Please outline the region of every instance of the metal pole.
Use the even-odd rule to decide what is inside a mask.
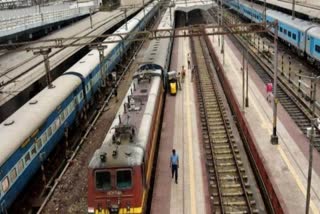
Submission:
[[[220,1],[218,0],[218,27],[219,25],[218,31],[222,31],[220,29],[220,17],[221,19],[220,15],[221,17],[220,11],[221,13],[220,8]],[[221,35],[218,35],[218,46],[220,46],[220,41]]]
[[[51,51],[51,48],[47,48],[49,49],[41,49],[37,51],[33,51],[34,55],[42,55],[44,58],[44,62],[46,74],[46,79],[49,90],[51,88],[54,88],[54,85],[52,85],[50,71],[49,57],[48,56]]]
[[[242,101],[243,112],[245,108],[245,57],[244,55],[245,53],[243,48],[242,57],[243,55],[242,60],[242,69],[241,67],[242,73],[242,98],[243,98]]]
[[[246,53],[247,58],[245,59],[247,59],[246,62],[246,91],[245,106],[248,107],[249,107],[249,103],[248,90],[248,81],[249,83],[248,76],[248,50]]]
[[[104,57],[104,48],[105,50],[106,46],[98,46],[97,49],[99,52],[100,68],[100,70],[102,82],[101,86],[104,87],[106,86],[105,81],[105,75],[103,63]]]
[[[306,203],[306,214],[309,214],[310,198],[311,183],[312,175],[313,154],[313,149],[315,130],[314,123],[316,118],[315,117],[315,113],[316,95],[316,83],[317,79],[312,79],[313,90],[312,103],[313,101],[312,108],[312,115],[313,121],[311,121],[311,139],[309,145],[309,157],[308,176],[307,190]]]
[[[90,17],[90,21],[91,29],[93,28],[93,24],[92,15],[92,10],[93,9],[89,8]]]
[[[78,14],[80,14],[80,9],[78,0],[76,2],[78,10]]]
[[[128,26],[127,23],[128,25],[127,20],[127,10],[128,9],[124,8],[125,22],[126,30],[128,30]]]
[[[169,5],[169,9],[170,17],[170,24],[172,20],[171,8],[171,5]]]
[[[50,67],[48,54],[52,51],[50,50],[47,52],[46,52],[43,54],[45,63],[45,68],[47,76],[47,80],[48,88],[53,88],[54,86],[52,85],[50,71]]]
[[[224,35],[222,35],[222,39],[221,43],[222,41],[221,48],[221,52],[223,60],[223,65],[225,64],[225,60],[224,47]],[[223,26],[223,0],[221,0],[221,26]],[[223,27],[222,28],[223,30]]]
[[[144,0],[142,0],[143,4],[143,11],[145,17],[145,4]]]
[[[278,103],[277,94],[277,79],[278,61],[278,22],[276,19],[274,27],[274,83],[273,90],[274,94],[273,111],[273,133],[271,137],[271,143],[274,144],[278,144],[277,127],[277,101]]]
[[[292,20],[296,19],[295,18],[295,0],[293,0],[292,3]]]
[[[264,0],[264,21],[266,24],[266,0]]]

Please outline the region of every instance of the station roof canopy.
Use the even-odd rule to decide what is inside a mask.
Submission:
[[[184,0],[179,0],[175,2],[175,11],[180,11],[188,13],[189,12],[197,9],[202,10],[207,10],[214,6],[214,7],[217,6],[216,3],[211,0],[201,0],[189,2]]]

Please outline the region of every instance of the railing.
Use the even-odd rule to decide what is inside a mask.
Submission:
[[[80,16],[85,15],[90,13],[90,8],[92,7],[78,7],[80,8],[67,9],[49,12],[37,13],[31,15],[21,16],[11,18],[3,19],[0,18],[0,37],[10,35],[19,32],[27,30],[33,28],[38,27],[56,22],[62,21],[68,19]]]

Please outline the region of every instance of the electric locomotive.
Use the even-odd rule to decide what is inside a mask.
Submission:
[[[145,212],[151,178],[151,174],[154,161],[155,151],[158,135],[161,128],[161,115],[163,108],[167,71],[171,55],[172,43],[172,38],[157,40],[152,40],[147,50],[142,64],[138,70],[134,75],[131,85],[101,146],[94,154],[89,164],[88,175],[88,213],[92,214],[105,213],[141,213]],[[173,28],[173,21],[170,17],[170,10],[168,9],[161,21],[158,29]]]

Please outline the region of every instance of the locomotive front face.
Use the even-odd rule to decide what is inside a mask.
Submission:
[[[89,195],[88,200],[88,213],[107,213],[113,214],[122,213],[142,213],[142,202],[141,198],[142,194],[142,182],[137,178],[140,178],[139,171],[134,168],[123,168],[121,169],[100,169],[92,171],[92,179],[89,178],[89,182],[88,191]]]

